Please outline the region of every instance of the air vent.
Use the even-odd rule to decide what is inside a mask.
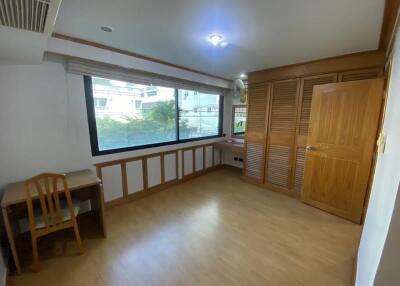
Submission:
[[[44,33],[50,5],[50,0],[0,0],[0,24],[4,26],[9,27],[40,33]]]

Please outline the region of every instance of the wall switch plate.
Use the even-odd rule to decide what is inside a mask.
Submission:
[[[386,135],[384,133],[381,133],[380,132],[379,137],[377,141],[377,153],[379,154],[383,154],[385,150],[386,142]]]

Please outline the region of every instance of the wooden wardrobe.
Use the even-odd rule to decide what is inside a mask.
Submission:
[[[246,180],[266,187],[271,190],[285,193],[299,198],[302,188],[306,146],[311,107],[313,88],[316,85],[339,82],[369,79],[380,77],[383,73],[383,63],[381,67],[375,54],[370,60],[370,67],[364,68],[369,63],[352,57],[346,58],[328,59],[321,63],[315,62],[284,68],[251,73],[249,77],[249,91],[245,148],[244,176]]]

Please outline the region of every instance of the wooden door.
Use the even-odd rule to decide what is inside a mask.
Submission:
[[[302,197],[304,202],[357,223],[360,223],[370,172],[382,100],[384,83],[382,79],[369,80],[319,85],[314,88],[308,139],[307,144],[306,159]]]
[[[269,108],[270,94],[270,86],[268,84],[250,88],[248,99],[247,124],[245,138],[245,151],[244,174],[246,178],[257,183],[264,183],[265,154],[265,150],[267,131],[267,121]]]
[[[304,167],[305,163],[305,157],[308,133],[313,91],[314,86],[324,84],[333,83],[337,81],[337,73],[332,73],[334,74],[329,74],[313,76],[304,78],[301,79],[301,86],[300,99],[298,105],[297,121],[296,132],[296,138],[294,162],[294,174],[291,176],[294,176],[294,191],[300,194],[303,184]]]

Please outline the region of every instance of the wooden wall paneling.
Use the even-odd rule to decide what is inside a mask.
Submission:
[[[148,179],[147,162],[147,158],[142,158],[142,167],[143,177],[144,191],[147,191],[149,189],[148,184]]]
[[[206,170],[206,146],[204,146],[202,147],[203,161],[203,170]]]
[[[176,179],[178,182],[180,178],[179,175],[179,150],[175,150],[175,159],[176,175]]]
[[[192,153],[192,165],[193,165],[192,167],[193,173],[196,173],[196,161],[195,148],[193,148],[191,149]]]
[[[297,118],[295,143],[294,152],[294,157],[291,175],[294,181],[293,187],[296,192],[300,193],[302,188],[305,159],[305,149],[307,141],[311,109],[312,97],[314,86],[324,84],[337,82],[338,76],[335,72],[331,74],[327,74],[321,75],[302,78],[301,80],[299,98],[297,108]]]
[[[199,172],[204,170],[204,158],[203,151],[204,147],[194,148],[195,168],[195,172]]]
[[[383,76],[383,68],[372,68],[372,69],[352,70],[353,71],[340,72],[339,75],[339,82],[355,81],[360,80],[374,79]]]
[[[270,84],[267,84],[249,88],[248,107],[246,125],[244,166],[243,174],[248,179],[258,183],[264,183],[265,157],[265,153],[268,121],[270,108],[271,86]]]
[[[104,200],[107,202],[114,201],[119,199],[123,199],[124,197],[122,178],[121,168],[120,163],[116,165],[102,167],[102,181],[104,193]]]
[[[162,160],[162,152],[161,154],[157,154],[150,156],[147,157],[147,172],[148,184],[148,188],[153,188],[162,184],[162,177],[163,169],[161,164]]]
[[[164,179],[164,183],[167,182],[177,181],[178,179],[178,165],[177,167],[178,160],[178,156],[177,151],[173,151],[169,152],[165,152],[164,155],[163,165]]]
[[[161,184],[164,184],[165,182],[165,169],[164,158],[165,160],[164,155],[164,154],[163,152],[160,156],[160,161],[161,177]]]
[[[144,191],[144,185],[143,166],[143,162],[142,158],[137,160],[132,160],[125,162],[127,178],[127,190],[128,196],[134,193]]]
[[[183,178],[189,176],[194,173],[194,168],[193,149],[191,148],[184,148],[186,149],[182,149],[182,170]]]
[[[215,164],[215,151],[214,153],[215,148],[213,144],[212,148],[211,152],[212,150],[212,165],[214,168]]]
[[[383,68],[385,64],[386,58],[384,51],[366,51],[368,52],[363,52],[346,55],[323,59],[285,66],[279,67],[258,71],[250,72],[248,75],[248,80],[249,86],[253,86],[257,84],[288,79],[292,79],[338,72],[372,68]]]
[[[386,0],[383,22],[381,32],[379,45],[379,49],[386,52],[389,57],[394,40],[394,36],[396,33],[396,25],[398,21],[399,14],[400,0]]]
[[[127,202],[147,196],[166,188],[183,180],[189,179],[203,174],[212,170],[223,163],[218,149],[212,143],[180,149],[140,156],[109,161],[95,164],[97,176],[101,179],[105,194],[106,207],[112,207]],[[216,157],[216,164],[213,163]],[[215,157],[214,151],[217,152]]]
[[[120,164],[121,169],[122,183],[123,192],[123,196],[125,199],[128,195],[128,185],[127,174],[126,163],[125,161]]]
[[[205,148],[204,152],[205,160],[204,158],[205,167],[203,168],[208,169],[212,167],[213,167],[213,145],[207,145],[203,148]]]
[[[300,82],[299,78],[293,80],[286,80],[274,82],[272,86],[272,95],[269,122],[269,129],[267,145],[266,164],[265,177],[266,175],[266,184],[271,185],[288,190],[292,189],[295,181],[292,177],[293,170],[295,135],[297,120],[297,108],[299,100]]]
[[[222,164],[222,151],[220,149],[216,148],[213,147],[213,166],[217,166]]]

